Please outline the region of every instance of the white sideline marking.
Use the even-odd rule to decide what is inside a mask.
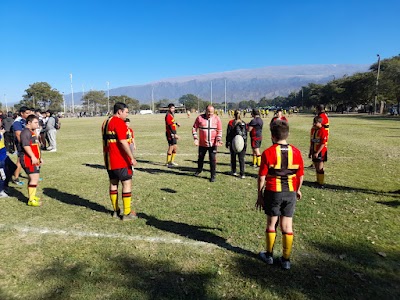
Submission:
[[[151,237],[137,235],[137,236],[128,235],[120,234],[110,234],[94,232],[90,232],[71,230],[58,230],[46,228],[25,227],[17,226],[8,226],[4,224],[0,224],[0,228],[2,231],[11,230],[15,230],[21,233],[32,233],[44,235],[58,235],[65,236],[86,237],[105,238],[116,239],[120,239],[132,241],[140,241],[154,243],[177,244],[181,244],[191,246],[216,247],[216,245],[210,243],[199,241],[186,241],[181,239],[175,238]]]

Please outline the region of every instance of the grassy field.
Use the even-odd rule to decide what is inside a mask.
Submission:
[[[264,248],[265,215],[254,209],[257,192],[257,171],[247,166],[245,180],[229,176],[229,153],[221,146],[217,159],[217,182],[209,183],[208,162],[200,179],[192,176],[196,168],[197,150],[192,141],[191,132],[194,116],[188,119],[183,114],[175,117],[182,124],[178,131],[181,138],[176,162],[180,165],[172,170],[164,166],[167,146],[164,130],[164,115],[131,116],[131,124],[135,131],[138,150],[136,156],[138,161],[133,182],[133,207],[141,217],[133,222],[123,222],[110,217],[111,204],[108,198],[108,177],[103,166],[100,127],[104,118],[64,119],[58,135],[58,153],[43,153],[44,161],[39,193],[44,202],[44,207],[36,208],[26,206],[26,178],[24,187],[11,186],[11,198],[0,198],[0,299],[379,299],[400,299],[400,293],[400,181],[400,119],[355,115],[331,115],[330,122],[329,160],[326,166],[326,188],[322,190],[314,187],[315,176],[313,170],[306,169],[302,200],[298,203],[294,220],[295,234],[291,271],[283,271],[278,265],[268,266],[259,261],[256,254]],[[290,116],[291,134],[288,141],[302,150],[306,165],[310,165],[307,157],[312,115]],[[263,149],[269,145],[269,132],[264,129]],[[282,252],[279,233],[275,249],[276,257]],[[224,131],[229,120],[226,115],[223,120]]]

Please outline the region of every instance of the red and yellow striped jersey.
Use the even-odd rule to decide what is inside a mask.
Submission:
[[[127,127],[125,122],[120,118],[113,116],[106,120],[105,120],[102,126],[103,146],[103,150],[105,165],[108,170],[112,170],[129,167],[131,164],[130,158],[123,148],[119,141],[122,140],[127,140]]]
[[[304,164],[300,150],[293,146],[288,144],[283,145],[281,144],[274,144],[262,153],[260,169],[259,170],[259,176],[266,176],[265,190],[277,192],[288,191],[297,191],[298,182],[300,177],[304,175]]]

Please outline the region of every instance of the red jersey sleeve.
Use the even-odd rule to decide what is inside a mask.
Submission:
[[[118,122],[116,119],[115,126],[115,131],[118,140],[126,140],[127,138],[127,128],[126,124],[123,120],[118,118]]]
[[[269,169],[268,162],[267,151],[262,152],[261,161],[259,172],[259,176],[266,176],[268,173],[268,167]]]

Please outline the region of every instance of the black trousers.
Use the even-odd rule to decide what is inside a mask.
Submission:
[[[4,138],[6,149],[11,154],[15,152],[14,135],[14,133],[12,132],[5,132],[4,134]]]
[[[244,175],[245,167],[246,146],[246,144],[243,149],[240,153],[235,153],[235,152],[232,147],[232,145],[230,145],[230,151],[231,165],[231,169],[232,173],[236,173],[236,157],[237,155],[239,159],[240,175],[242,176]]]
[[[197,172],[202,172],[204,163],[204,158],[208,150],[209,154],[210,166],[211,173],[211,176],[215,176],[216,174],[216,160],[217,148],[216,146],[212,147],[205,147],[199,146],[198,159],[198,167]]]

